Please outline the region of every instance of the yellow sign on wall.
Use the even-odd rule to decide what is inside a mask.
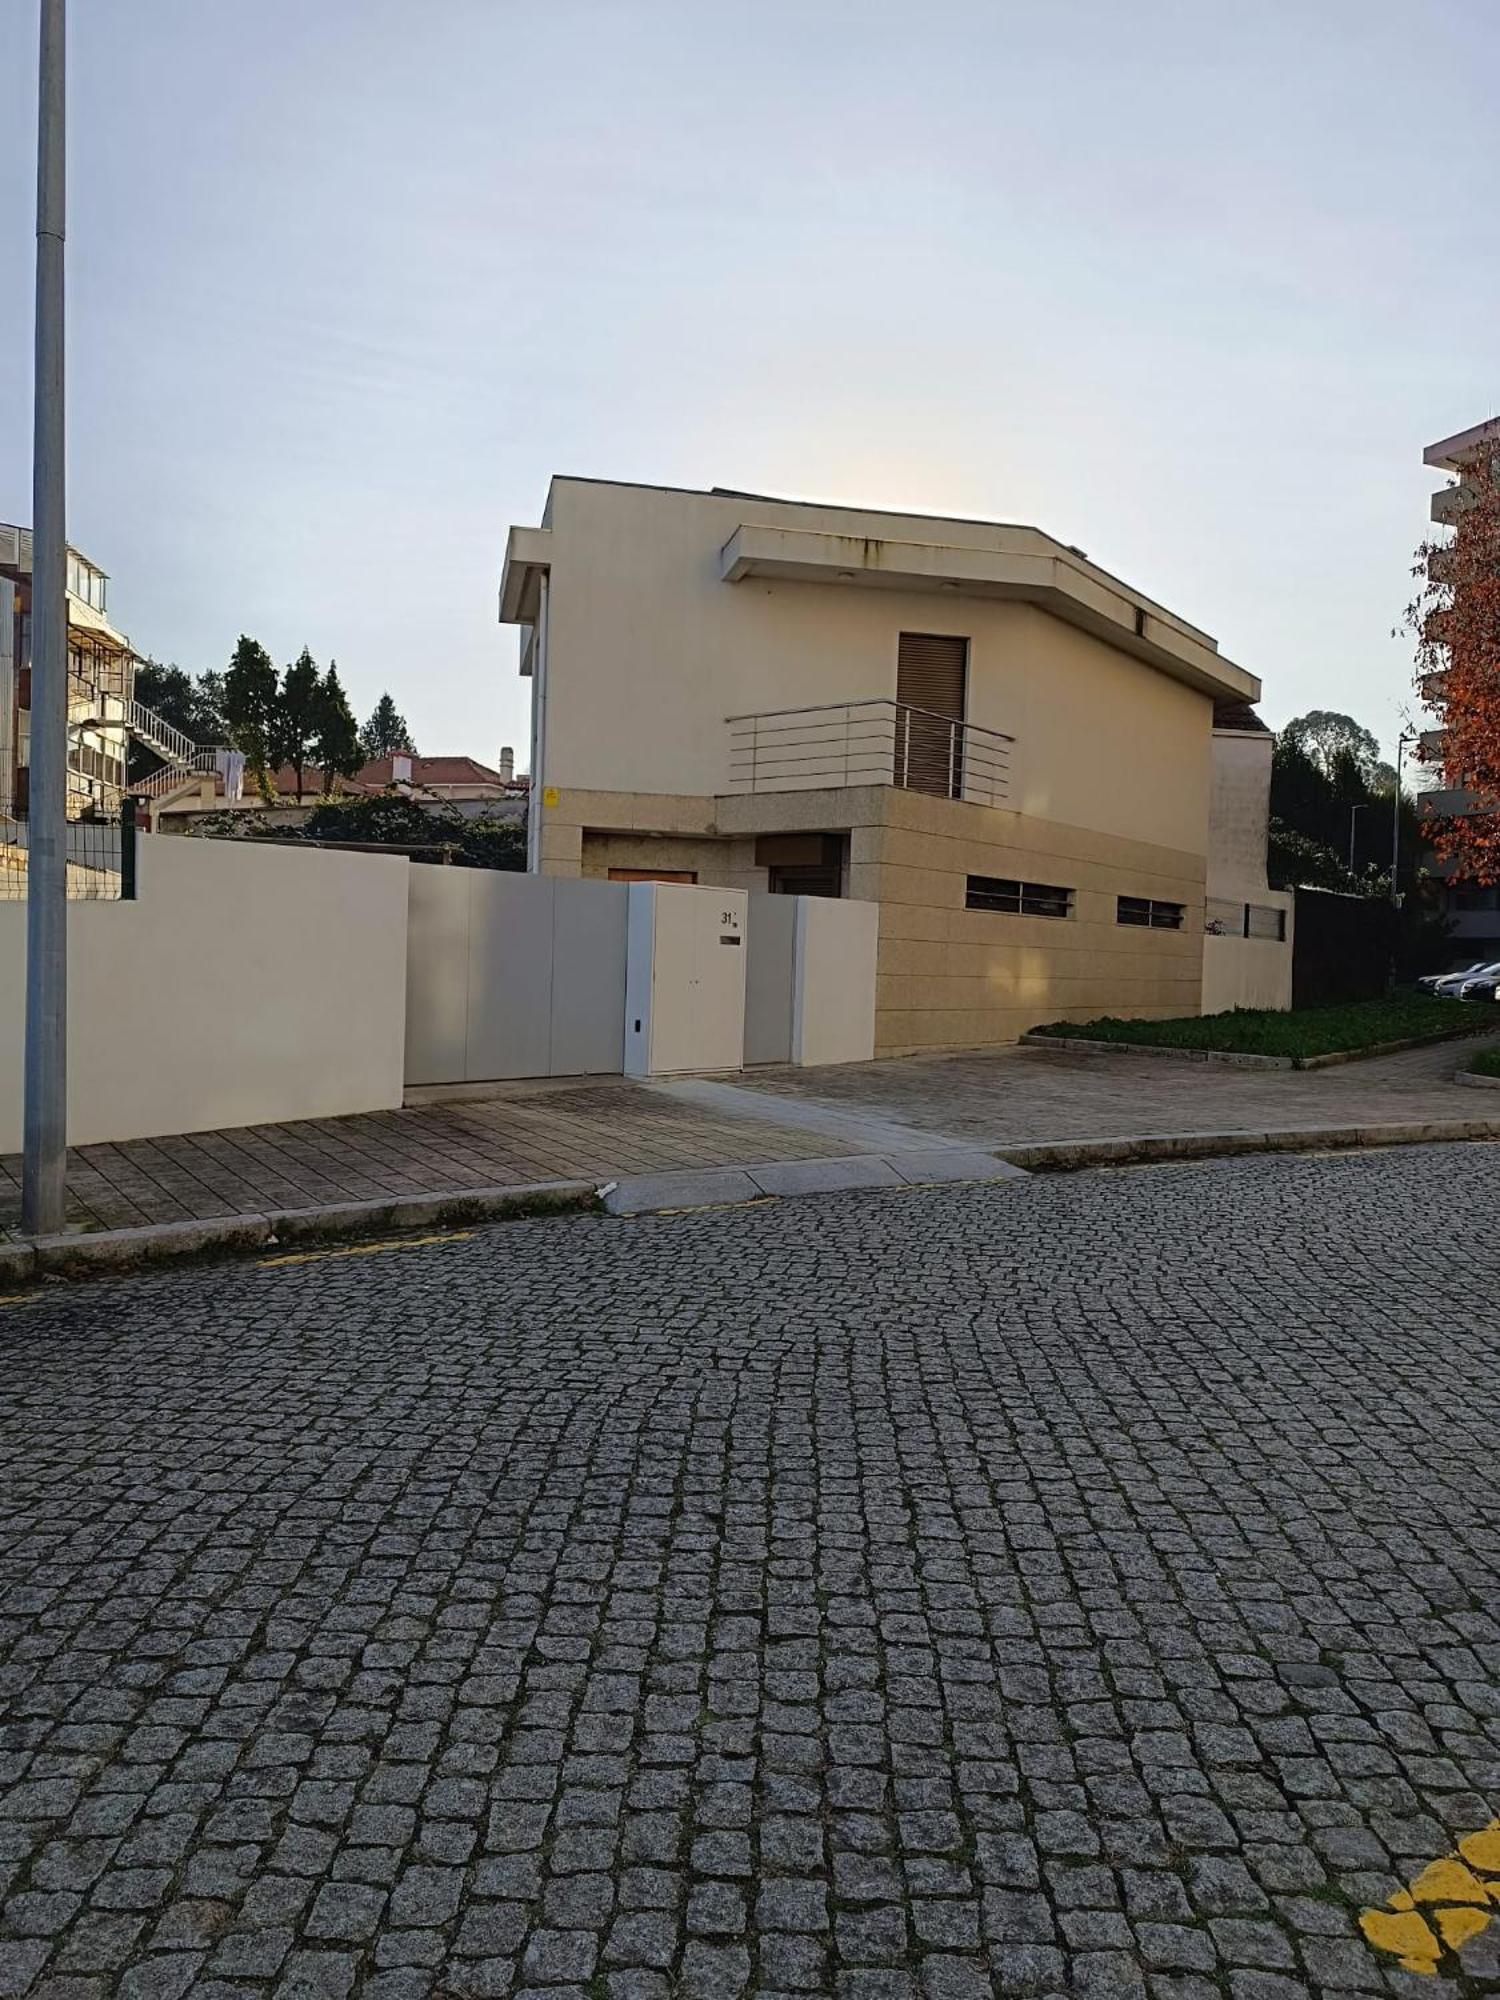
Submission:
[[[554,808],[558,805],[560,796],[558,788],[549,786],[543,789],[542,800],[544,808]]]

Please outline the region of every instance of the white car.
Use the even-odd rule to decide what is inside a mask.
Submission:
[[[1436,997],[1461,998],[1467,984],[1491,981],[1500,976],[1500,960],[1471,967],[1460,973],[1449,975],[1435,982],[1431,990]]]
[[[1460,982],[1465,979],[1480,976],[1486,969],[1487,961],[1476,961],[1466,966],[1448,972],[1421,976],[1414,982],[1417,986],[1433,991],[1451,981]]]

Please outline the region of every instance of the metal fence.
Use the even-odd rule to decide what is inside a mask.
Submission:
[[[68,901],[115,901],[132,899],[135,894],[136,832],[134,800],[125,799],[118,819],[81,819],[68,822],[66,890]],[[29,893],[29,826],[26,819],[0,814],[0,901],[24,901]]]

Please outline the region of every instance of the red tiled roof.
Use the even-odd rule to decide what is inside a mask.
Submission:
[[[411,782],[414,786],[465,785],[503,785],[499,772],[468,756],[411,756]],[[393,759],[388,756],[367,763],[351,778],[337,778],[333,788],[336,792],[378,793],[394,784]],[[290,764],[283,764],[270,774],[274,791],[281,797],[297,798],[296,772]],[[322,796],[326,788],[321,768],[310,764],[303,771],[303,797]]]
[[[499,772],[467,756],[430,756],[410,755],[411,781],[417,785],[486,784],[498,785],[502,782]],[[359,782],[379,787],[392,784],[394,759],[388,756],[367,763],[357,775]]]

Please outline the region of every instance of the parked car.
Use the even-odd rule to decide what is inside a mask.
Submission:
[[[1460,998],[1467,983],[1500,977],[1500,961],[1493,961],[1468,968],[1461,972],[1444,976],[1432,984],[1430,991],[1437,997]]]
[[[1418,986],[1433,992],[1446,982],[1479,976],[1486,970],[1487,962],[1480,960],[1460,968],[1455,968],[1447,972],[1420,976],[1414,983]]]
[[[1476,977],[1466,979],[1460,989],[1459,998],[1464,1001],[1495,1002],[1500,984],[1500,966],[1493,966]]]

